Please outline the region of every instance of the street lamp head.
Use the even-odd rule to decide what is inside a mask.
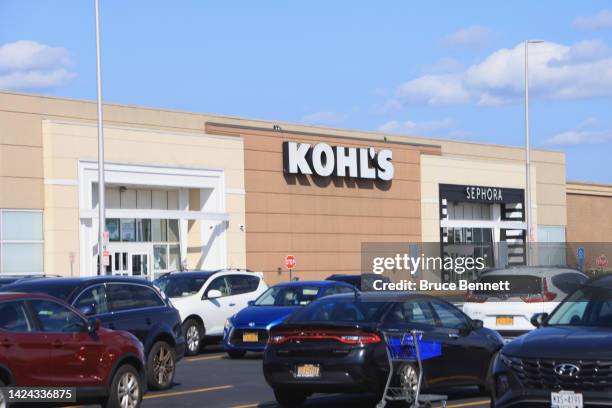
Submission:
[[[532,44],[536,44],[546,42],[543,40],[527,40],[527,43]]]

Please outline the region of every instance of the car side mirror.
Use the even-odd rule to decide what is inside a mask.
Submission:
[[[87,316],[91,316],[97,314],[97,312],[96,308],[94,304],[88,304],[79,308],[79,310],[83,315]]]
[[[484,326],[484,324],[482,320],[477,319],[473,319],[471,322],[471,329],[474,330],[478,330],[483,328]]]
[[[249,301],[248,301],[247,305],[249,306],[253,306],[255,305],[255,301],[253,300]]]
[[[544,326],[546,321],[548,317],[548,313],[536,313],[538,314],[534,314],[530,320],[531,324],[537,328],[538,327]]]
[[[101,321],[98,319],[94,319],[94,320],[89,322],[87,329],[90,334],[94,334],[100,329],[101,325]]]
[[[220,290],[212,289],[208,291],[207,296],[208,299],[215,299],[219,298],[223,296]]]

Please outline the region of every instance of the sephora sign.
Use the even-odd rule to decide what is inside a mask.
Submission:
[[[365,179],[379,179],[385,181],[393,180],[394,169],[392,161],[392,151],[388,149],[383,149],[376,151],[373,147],[365,148],[331,146],[325,143],[319,143],[315,145],[293,142],[283,142],[283,168],[285,173],[290,174],[316,175],[324,177],[332,176]]]

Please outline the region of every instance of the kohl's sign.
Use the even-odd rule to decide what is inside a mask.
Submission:
[[[391,181],[394,175],[394,169],[392,161],[392,151],[388,149],[377,150],[371,147],[367,148],[332,146],[325,143],[319,143],[315,145],[293,142],[283,142],[283,168],[285,173],[292,174],[317,175],[323,177],[335,176],[340,177],[347,177],[363,179],[379,179],[385,181]]]

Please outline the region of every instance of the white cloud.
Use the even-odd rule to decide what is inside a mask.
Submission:
[[[598,131],[576,130],[570,130],[572,131],[563,132],[555,135],[549,138],[545,141],[547,144],[562,145],[592,144],[599,144],[608,142],[612,142],[612,131],[608,131],[602,130]]]
[[[602,128],[602,122],[595,118],[588,118],[579,123],[575,129],[559,133],[545,140],[546,144],[561,145],[594,144],[598,144],[612,142],[612,130]]]
[[[447,35],[441,40],[441,44],[446,47],[457,47],[475,49],[480,49],[484,48],[488,45],[491,33],[491,30],[482,26],[475,25],[469,27],[463,28]]]
[[[447,118],[439,120],[423,121],[418,122],[409,120],[402,121],[394,120],[389,121],[379,126],[378,130],[382,132],[389,133],[416,135],[426,135],[442,137],[457,138],[462,138],[468,135],[468,132],[457,129],[457,125],[456,121],[450,118]]]
[[[612,28],[612,11],[605,9],[593,15],[589,16],[580,16],[575,19],[574,24],[575,27],[582,30],[591,30],[608,29]]]
[[[510,49],[506,48],[495,51],[479,63],[475,64],[460,72],[451,74],[428,74],[411,80],[398,87],[394,98],[406,104],[415,103],[423,103],[431,105],[466,104],[492,105],[513,102],[522,98],[524,90],[524,45],[521,43]],[[530,49],[530,91],[532,96],[554,99],[574,99],[612,95],[612,50],[600,40],[580,42],[570,46],[549,42],[533,45]]]
[[[71,69],[72,64],[70,53],[63,47],[53,47],[33,41],[21,40],[11,43],[0,45],[0,89],[32,89],[59,86],[77,75]]]
[[[316,112],[306,115],[302,119],[302,121],[310,124],[327,125],[337,125],[343,123],[346,119],[347,116],[333,112],[327,111],[322,111],[320,112]]]

